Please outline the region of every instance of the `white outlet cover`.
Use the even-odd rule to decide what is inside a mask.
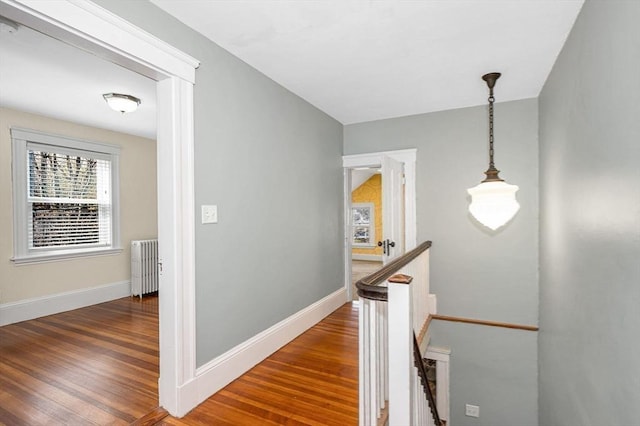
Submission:
[[[218,213],[216,205],[201,205],[201,220],[202,224],[209,224],[218,222]]]

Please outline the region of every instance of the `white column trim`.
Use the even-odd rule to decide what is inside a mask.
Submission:
[[[182,416],[194,407],[183,396],[183,386],[195,377],[196,361],[195,311],[195,241],[194,208],[193,101],[193,85],[175,76],[158,82],[158,164],[163,166],[158,167],[158,209],[159,261],[162,265],[160,279],[160,361],[159,400],[161,405],[175,416]],[[174,108],[177,103],[183,108]]]
[[[159,398],[162,406],[175,416],[182,416],[195,406],[184,395],[184,385],[195,377],[195,275],[194,236],[193,87],[198,61],[107,10],[87,0],[49,1],[27,0],[0,0],[0,14],[49,35],[84,49],[120,65],[154,79],[158,82],[158,231],[163,272],[160,277],[160,365]]]
[[[417,217],[416,194],[416,165],[415,156],[409,161],[404,161],[405,169],[405,250],[409,251],[417,246]]]
[[[412,338],[413,328],[412,321],[413,315],[411,297],[411,285],[388,282],[388,347],[394,349],[389,351],[388,357],[389,365],[389,425],[413,425],[412,389],[413,353]]]
[[[345,168],[343,170],[343,221],[345,232],[343,237],[344,239],[343,251],[344,255],[344,263],[343,267],[344,271],[344,286],[347,292],[348,300],[353,300],[355,295],[353,294],[351,269],[352,259],[351,227],[351,211],[350,207],[351,203],[351,185],[352,177],[349,169]]]

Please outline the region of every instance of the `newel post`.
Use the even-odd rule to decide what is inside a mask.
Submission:
[[[412,425],[412,379],[411,375],[413,363],[413,350],[412,341],[413,337],[411,284],[413,277],[401,274],[397,274],[388,279],[388,312],[389,348],[393,348],[389,352],[389,426]]]

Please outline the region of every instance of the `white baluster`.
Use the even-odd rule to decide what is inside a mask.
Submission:
[[[389,426],[412,425],[411,407],[412,403],[411,394],[411,372],[413,368],[413,360],[412,341],[413,337],[411,291],[411,286],[407,284],[397,284],[388,282],[388,313],[389,335],[389,379]]]
[[[371,420],[369,416],[370,412],[369,408],[371,395],[370,394],[369,379],[370,375],[369,370],[370,366],[369,361],[369,329],[368,324],[370,301],[361,297],[360,298],[359,323],[359,426],[367,426],[372,424]]]
[[[369,353],[369,358],[370,366],[369,370],[370,376],[369,382],[370,386],[370,400],[369,415],[370,419],[377,419],[379,415],[378,394],[379,379],[378,370],[378,335],[379,331],[378,322],[378,310],[379,302],[371,301],[370,303],[369,320],[370,330]]]

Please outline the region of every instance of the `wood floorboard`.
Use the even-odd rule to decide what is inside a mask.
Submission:
[[[156,424],[161,420],[168,416],[169,414],[164,408],[160,407],[156,407],[156,408],[134,422],[129,426],[152,426]]]
[[[181,419],[173,418],[157,407],[158,353],[158,312],[157,297],[146,297],[141,300],[128,298],[7,326],[0,327],[0,425],[130,425],[149,425],[184,426],[323,425],[348,426],[358,424],[358,304],[346,304],[309,330],[229,385]]]
[[[182,419],[168,417],[160,421],[157,425],[171,426],[198,425],[234,426],[273,425],[325,425],[346,426],[358,424],[358,309],[356,304],[348,303],[204,402]]]
[[[158,353],[158,296],[145,296],[142,300],[127,298],[6,326],[0,328],[0,424],[12,426],[29,425],[128,425],[157,407]]]

